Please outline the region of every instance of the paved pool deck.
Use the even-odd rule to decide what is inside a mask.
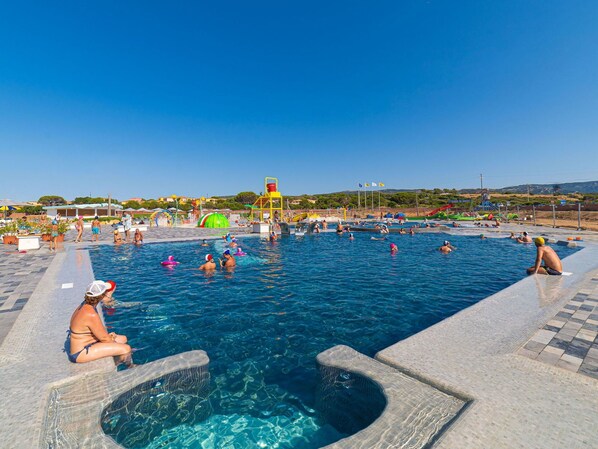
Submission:
[[[540,227],[527,228],[517,225],[507,225],[498,229],[483,229],[491,237],[504,237],[506,232],[526,229],[534,235],[548,235],[563,240],[570,236],[583,235],[585,249],[566,259],[565,269],[572,272],[572,276],[554,277],[534,276],[523,280],[471,307],[409,338],[379,352],[376,358],[387,365],[442,390],[471,400],[470,406],[434,441],[433,448],[593,448],[598,440],[598,380],[581,369],[582,365],[592,366],[595,353],[588,339],[594,334],[579,331],[587,324],[591,325],[596,308],[586,310],[598,296],[598,234]],[[94,382],[97,377],[105,379],[116,370],[110,359],[82,365],[68,364],[63,349],[70,314],[80,302],[86,285],[94,278],[86,244],[65,243],[55,255],[44,248],[26,255],[41,258],[31,262],[29,274],[17,277],[18,267],[11,271],[12,262],[25,255],[0,254],[0,285],[14,287],[15,279],[27,280],[21,290],[23,297],[11,299],[12,304],[23,298],[0,348],[0,439],[3,447],[49,447],[43,438],[51,392],[75,382]],[[583,299],[584,310],[579,304],[563,324],[562,330],[572,329],[566,323],[572,319],[584,321],[570,342],[583,336],[590,345],[576,371],[545,356],[540,357],[559,333],[554,325],[555,318],[577,300]],[[146,232],[146,242],[194,240],[210,236],[207,232],[162,229],[159,233]],[[526,352],[539,331],[546,341],[535,357]],[[452,232],[480,234],[480,230],[463,228]],[[210,230],[212,237],[216,238],[223,233]],[[561,333],[560,337],[568,337],[571,331]],[[547,340],[546,330],[554,334]],[[83,447],[74,442],[70,447]]]

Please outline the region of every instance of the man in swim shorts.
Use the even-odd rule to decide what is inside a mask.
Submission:
[[[528,274],[561,275],[562,275],[562,263],[559,257],[551,247],[545,245],[545,241],[543,237],[538,237],[534,240],[537,250],[537,254],[535,264],[534,266],[527,269]],[[544,261],[544,265],[540,264]]]
[[[92,223],[92,242],[94,241],[98,241],[101,227],[100,229],[100,224],[99,217],[97,216],[96,215]]]
[[[205,263],[199,267],[200,270],[207,271],[215,270],[216,269],[216,265],[212,255],[208,253],[205,257]]]

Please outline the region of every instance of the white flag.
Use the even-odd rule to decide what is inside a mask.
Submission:
[[[372,182],[371,185],[372,187],[376,187],[378,185],[374,182]]]

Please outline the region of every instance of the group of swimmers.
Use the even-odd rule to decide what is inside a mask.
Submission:
[[[117,229],[115,229],[113,235],[114,233],[114,238],[113,243],[116,245],[120,245],[128,242],[129,238],[127,234],[128,231],[125,231],[125,239],[123,239],[121,235]],[[143,242],[143,234],[137,227],[136,229],[133,238],[132,244],[137,245],[141,245]]]
[[[236,266],[236,262],[235,258],[229,249],[227,249],[222,254],[223,258],[219,260],[219,264],[221,268],[230,269],[234,268]],[[217,267],[216,263],[212,254],[207,254],[205,257],[205,263],[199,267],[200,270],[205,271],[214,271]],[[240,253],[238,250],[236,254]],[[245,253],[241,254],[245,256]]]
[[[519,243],[534,243],[536,247],[536,259],[534,265],[530,267],[526,270],[528,274],[533,274],[554,275],[558,276],[563,274],[562,263],[559,257],[553,249],[546,245],[546,240],[542,237],[537,237],[533,239],[524,231],[519,237],[515,237],[514,233],[511,232],[510,238],[515,240]],[[441,253],[447,254],[456,249],[448,240],[444,240],[443,245],[438,248]],[[479,239],[488,239],[482,233]],[[391,253],[393,253],[393,244],[391,244]]]

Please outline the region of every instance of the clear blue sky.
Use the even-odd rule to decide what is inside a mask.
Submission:
[[[283,194],[321,193],[356,188],[358,182],[384,182],[388,188],[478,187],[481,172],[488,187],[598,179],[598,1],[447,1],[427,0],[359,2],[343,1],[96,2],[4,2],[0,8],[0,197],[31,201],[46,193],[67,197],[111,194],[118,199],[167,195],[223,195],[262,190],[264,176],[278,176]]]

